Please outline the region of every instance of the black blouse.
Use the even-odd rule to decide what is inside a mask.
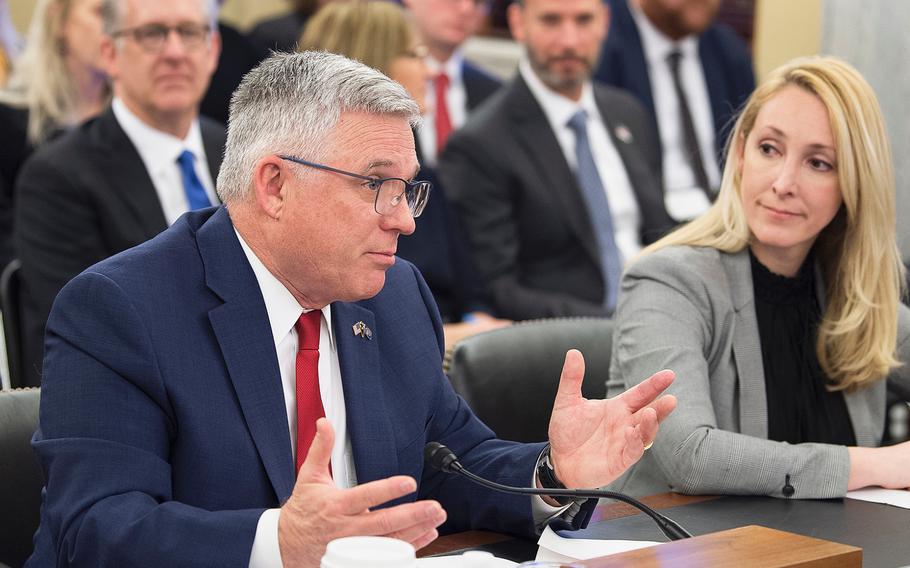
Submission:
[[[821,309],[817,298],[813,254],[809,255],[797,275],[791,278],[773,273],[761,264],[750,251],[756,312],[762,355],[768,411],[768,439],[793,443],[814,442],[851,446],[857,443],[842,391],[831,392],[826,389],[827,379],[819,364],[815,348],[818,326],[821,319]]]

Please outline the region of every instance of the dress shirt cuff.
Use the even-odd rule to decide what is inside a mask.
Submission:
[[[266,509],[260,517],[257,526],[249,562],[249,568],[280,568],[282,564],[278,538],[278,528],[280,509]]]

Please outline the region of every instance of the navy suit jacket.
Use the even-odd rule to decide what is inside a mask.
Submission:
[[[258,519],[265,508],[278,507],[292,494],[295,474],[277,357],[261,292],[224,207],[188,213],[155,239],[99,263],[72,280],[58,296],[49,320],[39,429],[32,441],[47,477],[32,566],[247,566]],[[427,441],[438,440],[456,451],[467,468],[507,484],[528,485],[542,445],[498,441],[454,392],[441,370],[443,343],[440,320],[427,287],[414,267],[401,259],[388,271],[385,287],[375,298],[357,303],[334,303],[332,312],[357,479],[361,483],[398,474],[412,475],[419,483],[418,493],[405,499],[438,498],[449,514],[442,531],[482,528],[528,536],[534,533],[530,500],[525,497],[498,495],[455,477],[424,469],[423,450]],[[372,341],[352,334],[352,324],[362,321],[373,330]]]
[[[755,82],[751,56],[745,43],[728,27],[714,23],[698,38],[698,50],[708,91],[715,130],[716,155],[721,156],[735,116],[755,87]],[[610,26],[607,38],[604,43],[599,64],[594,79],[630,92],[643,104],[657,123],[647,64],[638,29],[626,0],[605,0],[610,10]]]
[[[447,323],[460,321],[465,314],[476,311],[492,312],[492,307],[483,292],[483,285],[468,251],[464,230],[452,208],[434,167],[423,164],[417,179],[431,181],[433,188],[430,198],[422,215],[416,221],[416,233],[399,238],[398,255],[415,264],[426,280],[435,298],[443,320]],[[487,72],[464,60],[462,67],[462,77],[466,93],[466,106],[469,113],[500,88],[501,83]],[[424,163],[418,136],[414,137],[419,162]]]

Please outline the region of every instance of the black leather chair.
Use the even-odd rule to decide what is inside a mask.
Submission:
[[[30,445],[31,437],[37,428],[40,388],[0,390],[0,566],[5,565],[15,568],[22,566],[31,553],[33,546],[32,538],[39,524],[40,497],[44,481],[38,461]]]
[[[585,357],[586,371],[582,391],[586,398],[605,398],[611,353],[613,322],[604,318],[555,318],[527,321],[469,337],[455,344],[446,354],[443,367],[454,388],[470,405],[474,411],[500,438],[518,441],[545,441],[551,412],[566,351],[572,348],[580,350]]]
[[[10,385],[14,388],[23,386],[22,363],[22,348],[20,314],[20,289],[19,272],[21,268],[21,260],[14,259],[0,272],[0,312],[2,312],[2,319],[8,367],[10,374]]]

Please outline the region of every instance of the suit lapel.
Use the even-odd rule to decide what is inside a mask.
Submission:
[[[382,368],[379,351],[382,338],[372,312],[358,305],[339,302],[332,304],[333,329],[337,345],[345,403],[348,430],[351,443],[358,483],[385,478],[398,472],[393,428],[386,407]],[[361,322],[373,331],[372,340],[354,333],[353,326]]]
[[[508,88],[510,114],[516,133],[515,139],[526,151],[540,181],[542,190],[556,195],[563,210],[563,217],[578,237],[584,248],[596,266],[600,266],[601,262],[596,240],[584,199],[575,174],[571,169],[564,156],[563,151],[542,109],[519,74]]]
[[[209,312],[209,319],[221,350],[248,428],[279,502],[286,500],[290,495],[294,486],[295,474],[279,367],[271,330],[264,302],[254,274],[235,235],[226,209],[220,208],[197,233],[198,248],[205,267],[206,285],[225,302]]]
[[[731,254],[720,253],[720,257],[725,269],[735,315],[733,335],[733,349],[740,390],[740,427],[741,433],[767,439],[768,426],[767,421],[767,402],[760,340],[754,300],[754,294],[748,248],[737,253]]]
[[[121,199],[131,213],[137,225],[143,228],[148,237],[156,235],[167,227],[167,222],[156,191],[150,176],[134,145],[116,120],[113,110],[109,107],[96,121],[97,128],[94,142],[98,147],[99,171],[104,172],[110,187],[111,199]]]

